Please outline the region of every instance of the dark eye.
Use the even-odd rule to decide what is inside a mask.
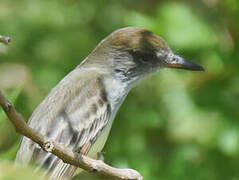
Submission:
[[[132,55],[135,61],[138,62],[145,63],[149,63],[154,61],[156,57],[157,56],[152,53],[146,52],[136,51],[132,53]]]
[[[141,54],[140,59],[142,62],[147,63],[149,61],[150,55],[151,54]]]
[[[141,57],[141,61],[145,63],[149,63],[149,62],[153,63],[157,58],[155,54],[151,53],[142,53]]]

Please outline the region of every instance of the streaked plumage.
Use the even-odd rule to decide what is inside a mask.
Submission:
[[[71,149],[83,154],[95,157],[97,153],[101,151],[106,141],[114,118],[118,109],[126,96],[136,81],[157,70],[163,67],[181,68],[195,70],[203,70],[200,66],[185,60],[173,54],[166,42],[158,36],[151,32],[142,28],[128,27],[130,28],[124,28],[114,32],[99,44],[95,49],[85,60],[54,87],[48,95],[35,110],[29,121],[30,126],[49,138],[63,144]],[[16,161],[26,164],[32,162],[36,163],[38,167],[47,169],[52,179],[56,179],[60,177],[65,177],[70,178],[74,173],[76,168],[70,165],[63,163],[60,159],[53,155],[45,152],[35,143],[28,138],[24,137],[17,155]]]
[[[77,69],[75,69],[55,87],[39,106],[33,114],[29,121],[29,125],[48,137],[71,148],[84,154],[87,154],[91,146],[98,137],[110,119],[111,115],[111,108],[106,96],[106,92],[101,78],[95,70],[90,70],[86,73],[84,69],[80,74]],[[38,145],[27,138],[23,138],[22,143],[23,144],[19,150],[17,160],[26,163],[32,161],[43,166],[44,168],[51,169],[58,169],[54,166],[62,167],[63,162],[54,156],[41,150]],[[82,78],[81,83],[78,83],[78,76]],[[57,91],[63,88],[67,91]],[[57,172],[55,176],[58,176]],[[41,128],[46,127],[48,128]]]

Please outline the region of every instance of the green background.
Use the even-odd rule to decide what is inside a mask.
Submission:
[[[17,110],[23,114],[25,119],[29,118],[34,109],[46,95],[52,87],[85,58],[103,38],[116,29],[127,26],[136,26],[148,29],[163,37],[177,54],[200,64],[205,68],[206,72],[194,72],[179,70],[164,70],[143,80],[130,93],[120,109],[114,122],[111,133],[103,152],[104,157],[106,162],[117,167],[129,167],[140,171],[146,180],[239,180],[239,75],[239,20],[239,0],[172,0],[168,1],[151,0],[34,0],[0,0],[0,34],[12,37],[12,43],[8,45],[0,44],[0,88],[16,106]],[[33,179],[32,169],[14,169],[12,164],[20,141],[20,135],[16,133],[2,112],[0,112],[0,180],[27,179]],[[94,176],[84,173],[84,179],[96,179]]]

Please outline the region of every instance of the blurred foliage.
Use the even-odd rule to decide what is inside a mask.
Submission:
[[[235,0],[183,0],[179,1],[175,0],[165,1],[161,0],[124,0],[120,1],[108,0],[85,0],[80,1],[72,0],[21,0],[0,0],[0,34],[12,37],[12,42],[8,47],[0,43],[0,89],[5,91],[26,119],[30,116],[34,109],[54,85],[83,60],[102,39],[114,30],[126,26],[137,26],[149,29],[160,35],[168,42],[175,52],[204,66],[207,72],[189,72],[177,70],[164,70],[142,81],[128,96],[117,116],[104,151],[105,161],[117,167],[129,167],[139,170],[147,180],[177,180],[181,179],[188,180],[239,180],[239,110],[239,50],[239,1]],[[16,134],[13,128],[1,111],[0,113],[0,179],[14,179],[12,163],[5,164],[6,160],[13,161],[20,139],[20,135]],[[27,170],[26,175],[18,176],[18,179],[32,179],[32,175],[27,176]],[[82,176],[86,179],[98,179],[87,174],[78,177]]]
[[[14,164],[12,162],[2,161],[0,163],[0,179],[3,180],[20,180],[18,179],[30,180],[34,179],[35,180],[46,180],[42,178],[41,175],[42,172],[32,173],[35,170],[31,167],[25,167],[15,166],[14,168]]]

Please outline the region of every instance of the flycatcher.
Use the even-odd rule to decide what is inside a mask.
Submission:
[[[106,141],[116,114],[120,106],[127,95],[136,82],[146,76],[163,68],[177,68],[190,70],[203,71],[203,67],[174,54],[166,42],[161,38],[152,32],[143,28],[131,27],[125,27],[114,32],[104,39],[99,44],[80,65],[79,65],[56,85],[36,109],[28,122],[29,126],[51,139],[68,147],[75,151],[91,157],[96,157],[97,153],[101,151]],[[25,164],[32,162],[38,165],[39,168],[44,168],[49,172],[52,179],[56,179],[62,177],[68,178],[72,177],[77,168],[69,164],[64,163],[62,160],[50,153],[44,152],[39,145],[24,136],[17,154],[16,161]]]

